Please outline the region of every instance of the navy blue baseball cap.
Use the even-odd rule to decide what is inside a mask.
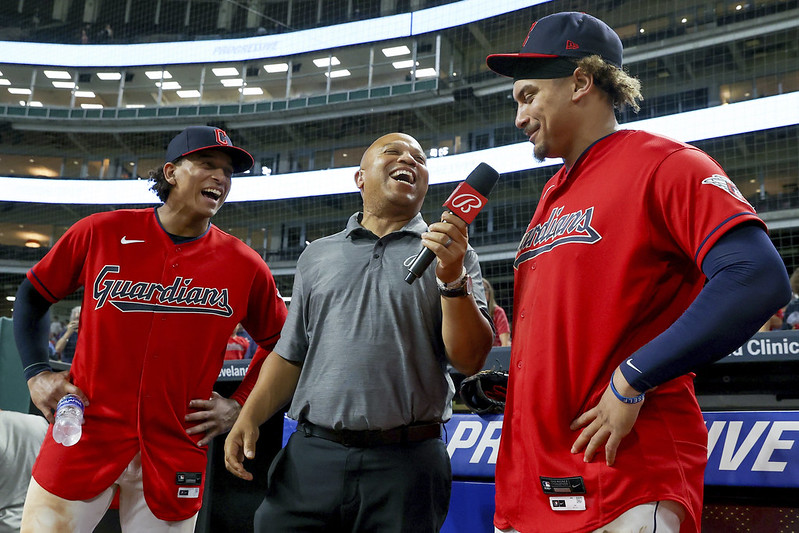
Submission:
[[[239,147],[235,147],[225,131],[219,128],[208,126],[189,126],[171,140],[167,148],[166,161],[171,162],[189,154],[208,149],[216,149],[225,152],[231,157],[234,173],[239,173],[249,170],[254,165],[254,159],[247,151]]]
[[[617,33],[601,20],[582,12],[562,12],[546,16],[533,23],[519,53],[511,54],[492,54],[487,57],[486,62],[491,70],[501,75],[517,79],[547,79],[570,76],[575,67],[572,61],[593,55],[598,55],[606,62],[619,68],[622,67],[623,46]]]

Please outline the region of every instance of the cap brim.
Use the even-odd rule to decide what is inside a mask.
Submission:
[[[510,54],[495,54],[489,55],[486,59],[487,66],[496,73],[504,76],[513,78],[517,66],[522,63],[528,64],[537,59],[550,59],[560,57],[556,55],[546,54],[518,53]]]
[[[228,154],[231,158],[234,173],[241,173],[251,169],[254,164],[254,160],[253,156],[243,149],[235,146],[210,145],[198,148],[185,153],[181,157],[204,150],[219,150]]]

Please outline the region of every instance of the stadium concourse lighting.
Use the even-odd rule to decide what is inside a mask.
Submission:
[[[404,69],[413,68],[414,64],[413,60],[404,60],[402,61],[396,61],[392,63],[392,66],[396,69]],[[417,60],[415,63],[416,67],[420,64]]]
[[[426,68],[422,69],[418,69],[415,74],[417,79],[418,78],[429,77],[434,77],[438,74],[435,68]]]
[[[59,79],[68,80],[72,79],[72,75],[68,72],[64,71],[44,70],[43,72],[48,79]]]
[[[168,82],[161,82],[159,81],[154,84],[158,87],[160,87],[164,90],[174,90],[181,89],[182,87],[179,82],[174,81]]]
[[[74,93],[75,97],[89,98],[93,98],[97,95],[92,91],[85,91],[87,90],[81,91],[79,90]]]
[[[166,70],[161,71],[146,71],[145,74],[148,78],[152,80],[171,79],[172,77],[171,73]]]
[[[267,64],[263,65],[263,67],[267,73],[274,73],[287,72],[289,67],[287,63],[275,63],[273,64]]]
[[[331,79],[345,77],[352,75],[350,71],[346,69],[341,69],[337,70],[331,71],[329,73],[327,72],[323,73]]]
[[[317,67],[322,68],[326,68],[330,66],[337,66],[341,64],[339,60],[335,55],[330,57],[326,57],[322,58],[314,59],[313,62]]]
[[[244,80],[241,78],[228,78],[226,79],[221,79],[220,81],[223,86],[228,87],[240,87],[244,84]]]
[[[17,88],[9,87],[8,90],[9,93],[19,95],[30,95],[31,93],[31,89],[27,88]]]
[[[123,75],[119,72],[99,72],[95,74],[100,80],[107,81],[111,81],[120,80]]]
[[[175,93],[181,98],[199,98],[200,94],[199,90],[179,90]]]
[[[410,50],[407,46],[403,45],[402,46],[390,47],[382,49],[382,53],[387,57],[393,57],[410,54]]]
[[[53,81],[52,83],[54,87],[58,88],[67,89],[71,89],[75,87],[75,83],[71,81]]]
[[[262,95],[264,90],[260,87],[245,87],[238,90],[243,93],[242,94],[246,96],[247,95]]]
[[[217,77],[234,76],[239,76],[239,69],[232,67],[221,67],[219,68],[213,68],[212,71]]]

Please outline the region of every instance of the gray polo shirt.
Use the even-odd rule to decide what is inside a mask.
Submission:
[[[421,248],[421,233],[428,229],[420,213],[400,230],[380,238],[360,225],[361,212],[350,217],[345,231],[312,242],[299,257],[288,316],[275,351],[289,361],[302,363],[303,367],[289,411],[289,417],[334,429],[364,430],[387,429],[416,422],[440,422],[450,419],[454,386],[447,372],[447,362],[441,333],[442,313],[433,264],[413,285],[404,281],[408,267]],[[477,255],[470,246],[463,263],[473,279],[473,293],[482,312],[488,316]]]

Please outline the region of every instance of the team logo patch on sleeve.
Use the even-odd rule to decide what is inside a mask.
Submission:
[[[754,209],[742,194],[735,184],[727,177],[719,174],[714,174],[702,180],[702,185],[713,185],[726,192],[741,202],[742,202],[754,210]]]

